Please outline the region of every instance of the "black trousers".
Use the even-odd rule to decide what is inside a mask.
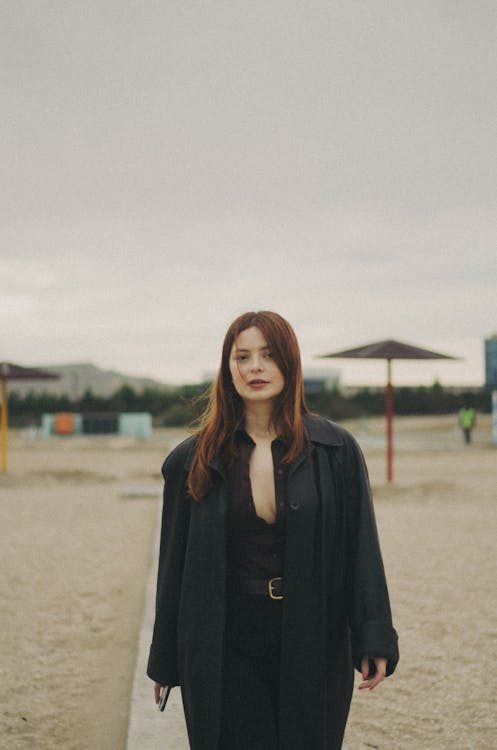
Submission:
[[[223,670],[223,696],[220,739],[218,750],[278,750],[278,708],[282,602],[261,595],[245,594],[228,594],[225,647]]]

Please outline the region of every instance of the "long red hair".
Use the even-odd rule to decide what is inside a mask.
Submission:
[[[200,426],[196,432],[197,443],[188,478],[188,492],[196,500],[200,500],[206,495],[211,483],[209,462],[218,454],[229,464],[235,456],[234,434],[237,428],[244,427],[244,402],[233,386],[229,363],[232,348],[240,332],[255,326],[260,330],[272,351],[274,360],[283,374],[285,385],[282,391],[275,399],[271,423],[287,448],[283,461],[289,464],[302,450],[305,443],[305,430],[301,415],[308,412],[305,402],[299,345],[295,334],[289,323],[277,313],[268,311],[242,313],[230,326],[224,338],[220,368],[210,391],[208,404],[200,420]]]

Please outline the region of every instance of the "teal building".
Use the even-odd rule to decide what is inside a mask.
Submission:
[[[492,337],[485,339],[485,387],[491,390],[497,390],[497,334],[494,334]]]

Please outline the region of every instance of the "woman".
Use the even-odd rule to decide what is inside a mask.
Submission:
[[[298,342],[290,325],[275,312],[244,313],[231,324],[224,341],[220,368],[200,430],[175,448],[164,463],[165,491],[154,632],[148,667],[158,701],[160,686],[180,684],[191,749],[201,750],[338,750],[341,746],[352,693],[354,664],[363,676],[359,689],[373,689],[396,668],[398,655],[365,464],[359,447],[347,430],[309,412],[305,404]]]

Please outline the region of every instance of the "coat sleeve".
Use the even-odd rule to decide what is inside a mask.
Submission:
[[[368,473],[362,452],[355,440],[350,436],[345,482],[347,497],[347,525],[348,543],[347,566],[347,596],[348,618],[351,631],[352,651],[354,666],[361,672],[361,659],[365,656],[387,658],[387,675],[393,673],[399,659],[396,630],[393,628],[388,591],[377,531]]]
[[[186,476],[183,460],[173,451],[165,461],[162,470],[164,478],[163,507],[157,584],[155,621],[146,674],[153,680],[163,685],[175,686],[179,684],[177,656],[177,627],[185,552],[188,533],[190,501],[185,492]]]

